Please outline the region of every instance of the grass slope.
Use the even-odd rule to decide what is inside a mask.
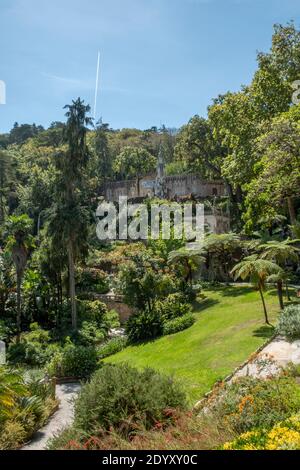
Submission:
[[[196,306],[195,313],[197,320],[192,327],[182,332],[169,336],[163,337],[155,341],[135,346],[131,346],[119,353],[106,359],[106,362],[118,363],[126,362],[137,367],[144,367],[149,366],[165,373],[170,374],[181,380],[192,403],[200,399],[213,385],[219,379],[223,378],[246,359],[253,352],[272,334],[273,329],[264,324],[261,302],[258,293],[247,287],[228,287],[205,291],[206,299]],[[266,294],[266,301],[271,320],[275,320],[278,309],[278,301],[275,291],[271,291]]]

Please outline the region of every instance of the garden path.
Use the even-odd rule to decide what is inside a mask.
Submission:
[[[61,384],[56,386],[56,395],[60,402],[60,406],[45,426],[35,433],[31,441],[21,449],[23,450],[45,450],[48,440],[72,423],[74,414],[74,400],[80,389],[81,385],[78,383],[68,383],[66,384]]]
[[[297,365],[300,365],[300,340],[292,341],[287,341],[285,338],[278,336],[262,349],[254,359],[244,366],[234,374],[233,379],[237,377],[249,375],[251,376],[263,378],[278,373],[281,369],[285,367],[290,363]]]

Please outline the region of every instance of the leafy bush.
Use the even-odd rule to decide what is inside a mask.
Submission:
[[[123,337],[118,337],[110,340],[106,343],[101,346],[97,349],[98,358],[100,359],[104,359],[104,358],[117,353],[118,352],[119,352],[125,348],[127,344],[127,338]]]
[[[0,320],[0,340],[4,341],[8,343],[10,339],[14,336],[16,332],[15,330],[15,326],[10,319],[6,319],[4,320]]]
[[[79,291],[84,291],[88,292],[90,291],[102,294],[109,292],[109,280],[107,275],[104,271],[94,268],[90,267],[88,268],[77,268],[77,287]]]
[[[93,301],[89,300],[81,300],[78,302],[79,310],[79,319],[82,321],[93,321],[97,323],[98,327],[102,327],[104,318],[108,311],[108,309],[105,303],[98,300]]]
[[[137,431],[142,424],[147,430],[159,423],[169,423],[172,419],[171,409],[183,409],[185,405],[185,395],[173,380],[151,369],[140,371],[125,364],[120,366],[110,365],[105,366],[94,374],[90,382],[83,387],[75,405],[75,414],[74,427],[83,431],[91,433],[95,430],[101,428],[108,431],[113,428],[122,435],[128,435]]]
[[[7,450],[16,449],[21,446],[21,445],[26,439],[27,433],[25,429],[23,424],[16,420],[9,420],[4,423],[2,428],[0,432],[0,450]]]
[[[117,311],[113,309],[109,310],[108,310],[104,317],[104,322],[103,322],[105,330],[107,331],[114,328],[119,328],[120,326],[120,320],[119,315]]]
[[[24,364],[32,366],[40,366],[46,364],[60,348],[57,344],[50,344],[50,333],[47,331],[40,328],[38,324],[34,323],[30,325],[31,331],[22,333],[21,338],[19,343],[11,343],[8,349],[8,359],[13,364]]]
[[[44,424],[57,405],[51,384],[38,381],[33,382],[30,377],[25,383],[23,376],[19,372],[11,371],[8,367],[0,366],[0,449],[17,449],[24,441],[28,440],[35,431]]]
[[[155,308],[153,311],[147,311],[137,312],[130,316],[126,324],[126,332],[129,342],[134,343],[148,340],[153,339],[163,334],[163,324],[162,319],[158,311]]]
[[[47,369],[49,374],[52,376],[61,377],[72,377],[85,378],[90,376],[97,366],[97,354],[94,347],[77,346],[70,344],[65,346],[63,350],[55,355],[51,361]]]
[[[107,332],[103,329],[98,328],[98,326],[96,322],[92,321],[85,321],[83,322],[82,322],[81,326],[76,335],[76,337],[77,341],[81,343],[82,345],[86,346],[99,344],[99,343],[103,342],[106,336]]]
[[[143,254],[132,256],[130,262],[122,266],[118,279],[119,283],[119,291],[124,295],[124,299],[127,304],[141,311],[148,309],[151,311],[156,301],[165,297],[176,290],[176,285],[174,276],[164,273],[159,267],[159,260],[149,257],[151,255],[143,253]]]
[[[174,293],[169,295],[162,301],[157,301],[154,308],[158,311],[161,318],[163,322],[171,320],[189,314],[191,311],[191,307],[185,300],[184,296],[179,293]]]
[[[193,325],[195,321],[195,317],[190,313],[188,313],[180,317],[175,318],[164,323],[163,326],[163,334],[166,335],[174,334],[178,332],[186,329]]]
[[[180,293],[173,293],[175,294],[170,294],[163,300],[156,301],[152,310],[151,311],[147,310],[135,313],[128,319],[126,326],[126,332],[130,343],[139,342],[153,339],[163,334],[171,334],[189,327],[194,323],[194,319],[191,313],[191,306],[185,301],[185,297]],[[180,321],[178,320],[184,318]]]
[[[103,329],[106,333],[112,328],[116,328],[120,326],[118,313],[113,310],[109,311],[106,304],[98,300],[90,301],[92,300],[80,300],[79,303],[79,315],[81,322],[87,321],[96,323],[98,328]]]
[[[300,414],[296,414],[286,420],[275,425],[271,430],[261,429],[241,434],[238,438],[233,441],[223,445],[224,450],[300,450]]]
[[[242,433],[253,429],[262,427],[268,429],[278,422],[287,418],[300,409],[300,389],[293,377],[285,376],[281,376],[267,380],[262,380],[249,377],[242,378],[231,384],[227,384],[221,390],[220,394],[216,397],[214,397],[210,407],[211,412],[219,417],[228,426],[238,433]]]
[[[300,305],[291,305],[286,307],[280,314],[278,324],[276,329],[278,333],[287,337],[291,339],[300,338]]]

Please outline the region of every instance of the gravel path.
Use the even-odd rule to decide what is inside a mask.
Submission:
[[[45,450],[48,440],[64,428],[71,424],[73,420],[73,401],[81,387],[79,383],[60,384],[56,386],[56,395],[60,402],[59,408],[44,427],[35,433],[30,443],[24,446],[21,450]]]
[[[300,340],[288,342],[285,338],[278,336],[271,342],[259,353],[255,359],[247,364],[234,375],[233,379],[237,377],[249,375],[255,377],[265,378],[271,375],[275,375],[280,371],[282,367],[286,367],[290,362],[296,365],[300,365]]]

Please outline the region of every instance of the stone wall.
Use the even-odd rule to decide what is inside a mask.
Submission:
[[[126,322],[133,312],[133,309],[123,302],[123,297],[119,295],[109,294],[99,294],[98,293],[97,298],[106,304],[109,310],[115,310],[119,315],[120,323],[123,324]]]
[[[166,197],[169,199],[174,199],[192,194],[199,197],[223,196],[226,195],[225,187],[222,181],[207,181],[202,179],[199,175],[193,174],[185,174],[187,175],[167,176],[165,178],[165,183]],[[118,201],[120,196],[126,196],[129,198],[133,198],[150,196],[154,196],[155,175],[151,175],[141,179],[139,182],[137,180],[117,181],[106,182],[102,187],[100,191],[101,195],[104,196],[107,201]]]
[[[221,181],[213,181],[203,180],[198,174],[185,174],[187,175],[165,176],[165,186],[166,198],[169,200],[175,200],[193,195],[198,198],[204,198],[216,196],[219,197],[227,195],[224,183]],[[149,175],[140,180],[114,181],[106,182],[100,190],[100,194],[104,197],[106,201],[118,202],[120,196],[126,196],[131,199],[150,197],[154,197],[155,175]],[[205,222],[211,232],[219,234],[230,231],[230,218],[226,215],[215,212],[213,213],[205,213]]]

